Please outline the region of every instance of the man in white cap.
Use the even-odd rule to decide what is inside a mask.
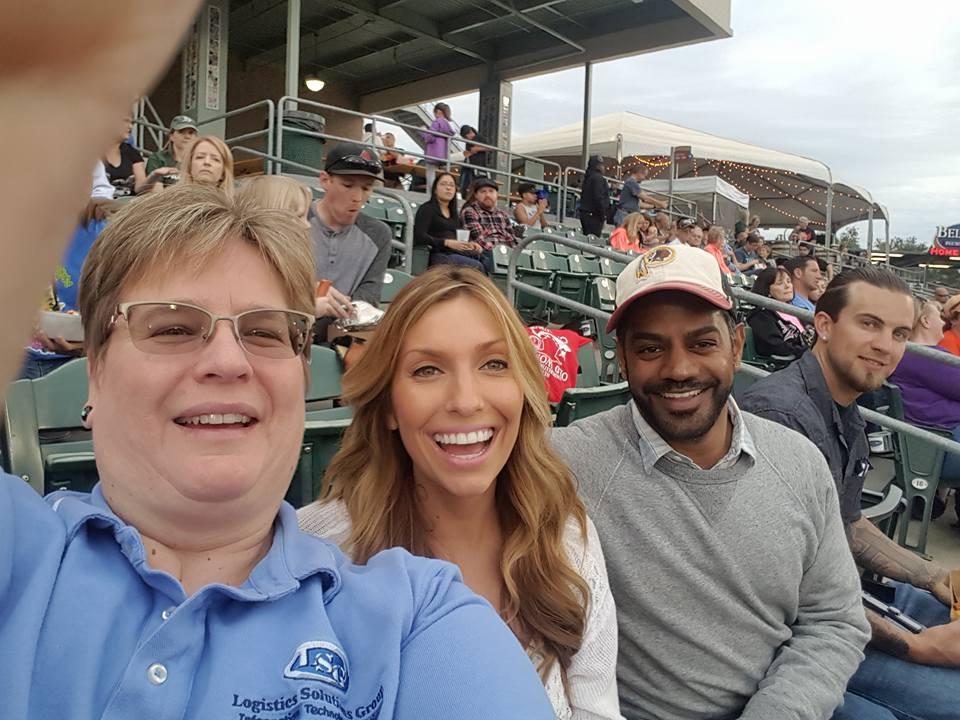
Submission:
[[[845,685],[862,659],[868,634],[857,573],[846,548],[835,487],[824,458],[805,437],[740,410],[730,396],[744,341],[743,327],[735,322],[716,261],[702,250],[682,245],[653,248],[629,263],[617,279],[617,306],[606,331],[616,331],[619,361],[634,401],[553,432],[552,442],[570,466],[601,538],[618,613],[619,637],[618,678],[622,712],[629,719],[689,720],[713,718],[826,720],[844,700]],[[851,696],[834,717],[852,717],[859,699]]]

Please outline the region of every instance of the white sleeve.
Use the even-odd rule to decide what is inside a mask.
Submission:
[[[569,699],[574,720],[621,720],[616,673],[618,645],[618,631],[615,602],[610,590],[604,557],[597,532],[592,521],[587,518],[587,545],[585,549],[580,542],[581,558],[573,560],[590,589],[590,604],[581,649],[572,657],[568,672]]]
[[[93,171],[92,182],[91,199],[114,199],[114,188],[110,183],[106,173],[104,165],[102,161],[98,161]]]

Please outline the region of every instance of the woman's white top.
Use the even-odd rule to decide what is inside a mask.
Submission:
[[[545,688],[558,720],[621,720],[616,677],[618,635],[615,604],[610,590],[604,558],[597,533],[592,521],[588,517],[586,546],[573,519],[565,527],[564,544],[571,563],[589,587],[590,599],[581,648],[573,657],[567,674],[569,695],[565,692],[558,663],[553,663],[545,682]],[[313,503],[298,510],[298,520],[302,530],[336,543],[349,555],[347,543],[352,527],[348,512],[341,500],[328,503]],[[542,656],[533,648],[527,648],[527,653],[534,665],[538,667]]]

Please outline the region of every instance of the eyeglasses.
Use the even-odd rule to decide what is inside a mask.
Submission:
[[[351,171],[361,173],[372,173],[376,175],[381,175],[383,171],[381,163],[372,156],[368,158],[363,155],[347,155],[336,160],[325,169],[328,173],[332,171]]]
[[[203,308],[191,304],[154,301],[120,303],[110,323],[112,328],[121,316],[125,319],[133,345],[143,352],[154,354],[183,354],[193,352],[201,348],[213,337],[218,322],[222,320],[230,321],[237,341],[246,352],[254,356],[277,359],[291,359],[301,355],[308,355],[314,318],[310,314],[284,309],[258,309],[246,311],[233,316],[216,315]]]

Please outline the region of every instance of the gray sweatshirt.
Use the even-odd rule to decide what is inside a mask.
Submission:
[[[828,718],[841,701],[848,680],[861,661],[869,633],[861,602],[858,576],[843,533],[834,482],[819,450],[798,433],[738,410],[731,399],[729,406],[735,429],[730,453],[711,470],[703,470],[673,451],[642,419],[632,402],[552,432],[553,444],[570,466],[600,535],[617,610],[620,635],[618,673],[622,713],[629,719],[685,720],[738,717],[751,720],[811,720]]]

